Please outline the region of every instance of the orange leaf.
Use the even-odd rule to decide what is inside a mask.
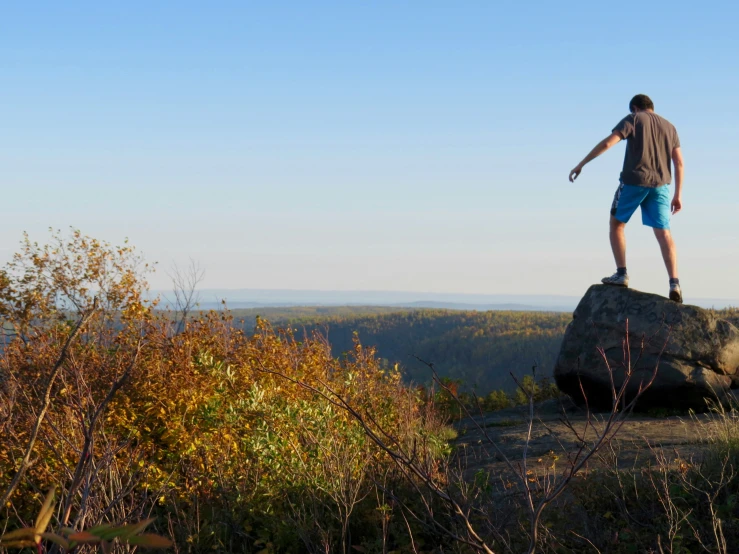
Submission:
[[[81,544],[94,544],[100,542],[101,538],[86,531],[81,531],[73,534],[69,535],[68,539],[76,543]]]
[[[136,545],[151,548],[167,548],[172,546],[172,541],[164,537],[153,534],[142,534],[144,535],[139,535],[128,537],[125,541],[132,545]]]

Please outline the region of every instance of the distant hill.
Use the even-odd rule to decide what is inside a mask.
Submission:
[[[537,311],[570,312],[574,310],[574,305],[571,309],[568,305],[541,306],[515,303],[485,304],[473,304],[454,302],[428,301],[420,301],[392,304],[352,304],[304,303],[277,303],[243,302],[226,300],[225,305],[230,309],[284,308],[313,307],[326,307],[330,308],[347,307],[357,307],[362,309],[372,306],[386,308],[395,310],[404,308],[413,309],[429,308],[436,309],[479,311],[488,311],[492,310],[503,311]],[[224,301],[207,301],[201,299],[197,306],[201,309],[221,309],[224,305]]]
[[[581,298],[577,296],[505,294],[475,294],[433,293],[398,291],[342,291],[255,289],[206,289],[199,291],[200,309],[211,309],[221,307],[224,300],[230,309],[242,309],[270,307],[319,306],[384,306],[398,308],[428,308],[483,311],[494,310],[538,311],[553,311],[572,312]],[[701,307],[721,309],[730,306],[739,306],[739,300],[702,298],[687,300]],[[165,301],[172,296],[171,291],[153,291],[152,294],[161,296]]]
[[[555,305],[547,308],[540,306],[513,303],[495,304],[474,304],[447,302],[419,301],[401,305],[398,307],[419,308],[427,308],[457,310],[480,311],[541,311],[554,312],[573,311],[567,306],[559,306]]]
[[[580,297],[570,296],[542,295],[504,295],[433,293],[394,291],[322,291],[300,290],[234,289],[206,289],[198,292],[200,309],[211,309],[221,307],[224,300],[230,309],[244,309],[266,307],[325,306],[380,306],[398,308],[430,308],[485,311],[490,310],[551,311],[573,311]],[[172,297],[171,291],[152,291],[166,300]]]

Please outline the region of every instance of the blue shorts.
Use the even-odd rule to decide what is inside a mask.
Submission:
[[[659,229],[670,229],[671,204],[669,187],[665,185],[653,188],[633,185],[628,185],[621,183],[616,191],[610,213],[619,221],[627,223],[638,207],[641,206],[642,219],[643,225]]]

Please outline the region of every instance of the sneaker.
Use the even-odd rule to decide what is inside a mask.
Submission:
[[[611,285],[615,286],[628,287],[629,278],[628,275],[620,275],[616,273],[611,276],[603,278],[601,281],[604,284]]]
[[[679,284],[670,284],[669,298],[678,303],[682,303],[683,301],[682,296],[681,289]]]

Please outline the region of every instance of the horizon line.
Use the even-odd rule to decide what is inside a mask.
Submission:
[[[390,289],[386,290],[380,289],[312,289],[290,288],[253,288],[210,287],[195,290],[200,293],[217,292],[259,292],[282,293],[327,293],[358,294],[362,293],[387,294],[432,295],[474,296],[487,297],[514,297],[519,296],[549,298],[582,298],[583,295],[554,293],[550,294],[534,293],[493,293],[471,292],[442,292]],[[739,301],[739,298],[723,297],[697,297],[693,299],[700,300]],[[150,291],[159,293],[172,292],[171,289],[157,289],[150,289]]]

